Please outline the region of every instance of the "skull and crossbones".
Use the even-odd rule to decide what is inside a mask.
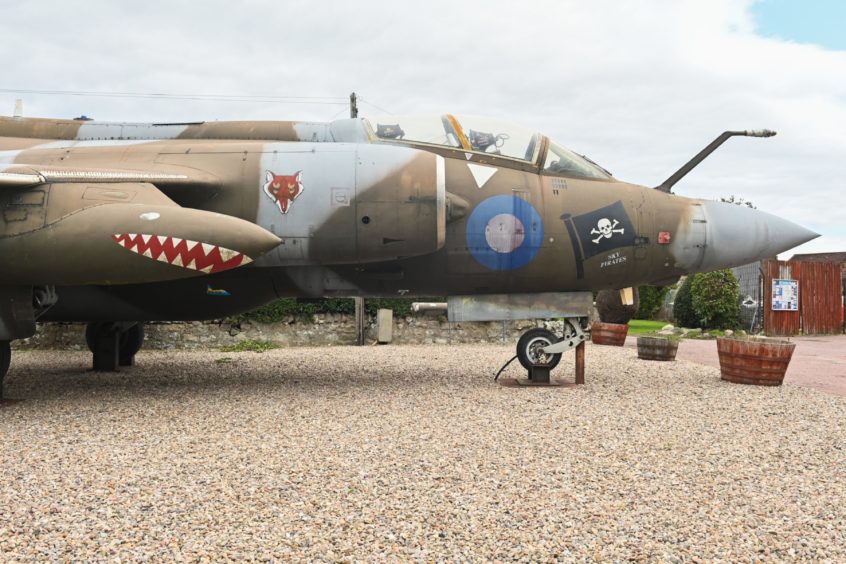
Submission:
[[[614,219],[613,222],[607,218],[603,218],[598,221],[597,226],[591,230],[591,235],[598,235],[597,239],[592,239],[593,244],[597,244],[604,238],[611,238],[614,233],[624,234],[624,228],[616,228],[620,221]]]

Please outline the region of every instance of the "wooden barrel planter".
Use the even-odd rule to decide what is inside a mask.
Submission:
[[[623,346],[628,332],[628,324],[618,324],[598,322],[594,322],[591,326],[591,339],[594,344],[616,346]]]
[[[722,379],[731,382],[745,384],[771,386],[777,386],[782,384],[789,363],[796,344],[782,340],[764,340],[724,338],[717,338],[717,346]]]
[[[638,358],[643,360],[666,361],[671,361],[675,360],[676,355],[679,343],[678,341],[662,337],[644,336],[638,336],[637,343]]]

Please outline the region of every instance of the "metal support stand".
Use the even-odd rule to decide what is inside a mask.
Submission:
[[[119,358],[118,365],[124,367],[131,367],[135,365],[135,353],[130,354],[127,352],[119,351]]]
[[[583,341],[576,347],[575,356],[575,385],[585,385],[585,342]]]
[[[11,363],[11,352],[10,341],[5,340],[0,342],[0,402],[3,402],[3,388],[4,380]]]
[[[526,379],[518,378],[503,378],[498,380],[503,387],[573,387],[585,384],[585,342],[581,341],[575,348],[575,382],[566,382],[562,380],[552,380],[550,376],[550,370],[548,365],[534,365],[528,371],[528,376]],[[511,359],[509,363],[515,359]]]
[[[117,371],[120,363],[119,347],[120,333],[115,329],[114,331],[105,331],[96,339],[93,354],[93,370],[112,372]]]
[[[533,365],[528,371],[528,380],[535,385],[551,385],[550,373],[550,369],[548,365]]]
[[[355,304],[356,332],[356,343],[359,347],[365,344],[365,320],[364,297],[355,297],[354,300]]]
[[[501,367],[495,376],[493,381],[499,381],[501,385],[510,387],[521,386],[566,386],[583,385],[585,381],[585,343],[589,338],[589,334],[583,329],[587,319],[572,317],[564,318],[563,337],[558,337],[549,330],[542,328],[534,328],[524,333],[517,345],[517,354]],[[550,372],[557,365],[561,355],[571,350],[575,350],[575,382],[567,382],[551,379]],[[498,378],[517,357],[527,370],[528,378]]]

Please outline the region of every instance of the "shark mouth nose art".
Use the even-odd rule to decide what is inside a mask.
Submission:
[[[176,237],[145,234],[127,233],[129,234],[114,234],[113,238],[115,242],[128,250],[151,259],[188,269],[194,270],[209,274],[232,269],[252,262],[251,258],[241,253],[222,247],[210,244]]]

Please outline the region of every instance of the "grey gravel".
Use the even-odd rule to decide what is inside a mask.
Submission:
[[[846,561],[846,399],[799,387],[759,388],[720,382],[718,370],[685,362],[665,363],[638,361],[632,349],[587,345],[587,385],[576,389],[505,389],[492,382],[492,374],[513,352],[509,346],[302,347],[263,353],[141,352],[137,366],[112,375],[88,372],[89,356],[81,353],[18,352],[7,383],[6,395],[24,400],[0,406],[0,560],[62,560],[540,560],[773,561],[803,559]],[[556,372],[572,379],[571,355]],[[505,375],[521,376],[514,366]]]

